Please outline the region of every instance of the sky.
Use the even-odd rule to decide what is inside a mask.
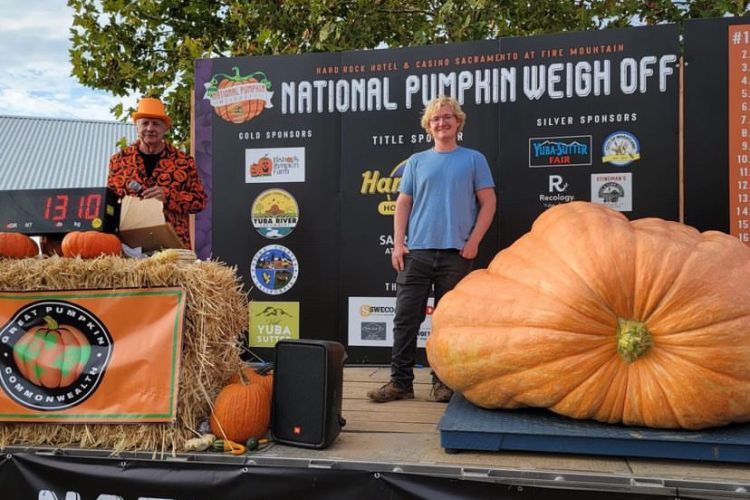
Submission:
[[[64,0],[0,0],[0,115],[45,117],[112,121],[116,118],[108,110],[120,101],[110,94],[82,86],[71,74],[72,67],[69,60],[68,50],[70,46],[69,31],[72,23],[73,11]],[[133,104],[126,101],[126,106]]]

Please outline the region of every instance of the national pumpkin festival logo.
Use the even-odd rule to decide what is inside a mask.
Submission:
[[[94,314],[80,306],[69,302],[56,300],[45,300],[33,303],[17,311],[0,331],[0,384],[7,395],[22,406],[36,410],[49,411],[66,409],[80,404],[93,394],[100,383],[112,354],[112,338],[105,326]]]
[[[222,73],[215,74],[210,81],[204,84],[206,91],[203,99],[208,99],[215,112],[223,119],[231,123],[240,124],[251,120],[263,112],[263,110],[272,107],[271,99],[274,93],[270,91],[272,85],[264,73],[259,71],[244,75],[240,74],[239,67],[233,67],[233,75]]]

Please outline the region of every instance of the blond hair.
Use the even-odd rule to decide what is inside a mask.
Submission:
[[[438,96],[428,103],[424,109],[421,119],[421,126],[429,135],[430,131],[430,119],[439,112],[441,107],[445,105],[450,106],[455,117],[458,123],[458,127],[457,131],[461,133],[466,120],[466,116],[457,100],[455,98],[447,96]]]

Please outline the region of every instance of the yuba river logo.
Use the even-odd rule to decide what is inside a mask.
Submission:
[[[0,330],[0,384],[7,395],[22,406],[36,410],[48,411],[61,410],[80,404],[93,394],[102,379],[112,354],[112,338],[103,323],[91,312],[73,303],[56,300],[46,300],[33,303],[19,310]]]

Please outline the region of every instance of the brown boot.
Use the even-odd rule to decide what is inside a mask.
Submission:
[[[376,389],[368,392],[367,397],[375,402],[380,403],[393,401],[395,400],[410,399],[414,399],[414,392],[412,387],[404,389],[396,385],[392,381]]]
[[[449,402],[453,394],[453,392],[449,387],[437,379],[433,384],[431,392],[432,397],[435,402]]]

